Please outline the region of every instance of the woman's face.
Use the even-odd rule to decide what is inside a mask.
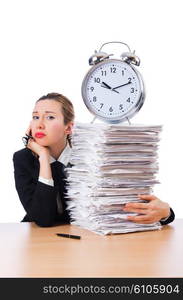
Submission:
[[[33,111],[31,124],[30,124],[33,137],[38,144],[44,146],[49,146],[62,145],[65,143],[67,135],[72,133],[72,129],[73,123],[71,122],[64,126],[64,117],[62,111],[61,104],[54,100],[41,100],[36,103]]]

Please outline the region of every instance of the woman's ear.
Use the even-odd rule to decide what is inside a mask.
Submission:
[[[72,134],[72,130],[74,123],[72,122],[70,122],[66,125],[65,132],[67,135]]]

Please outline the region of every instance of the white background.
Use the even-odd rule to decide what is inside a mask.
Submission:
[[[49,0],[18,0],[14,1],[6,0],[0,2],[0,102],[1,113],[0,122],[1,141],[0,168],[0,182],[1,186],[0,209],[0,222],[19,222],[25,214],[15,190],[12,159],[13,153],[23,147],[21,139],[29,123],[34,103],[41,96],[49,92],[61,92],[71,99],[75,107],[76,115],[76,121],[90,122],[92,117],[85,107],[81,97],[81,84],[85,73],[89,70],[88,59],[105,42],[116,40],[126,42],[136,53],[141,59],[141,66],[137,68],[143,76],[145,82],[147,95],[144,105],[138,114],[132,119],[132,123],[157,124],[163,124],[163,131],[161,138],[159,157],[160,168],[159,177],[162,184],[155,188],[155,194],[173,207],[177,218],[183,218],[183,203],[182,194],[183,178],[182,174],[183,164],[182,128],[183,74],[183,49],[182,34],[183,22],[181,0],[168,1],[148,0],[117,0],[109,1],[99,0],[85,1],[79,0],[75,1]],[[127,49],[115,46],[104,49],[108,52],[113,52],[117,57]]]

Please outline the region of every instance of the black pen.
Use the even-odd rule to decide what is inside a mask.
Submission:
[[[69,238],[77,239],[81,239],[81,236],[68,234],[61,233],[57,233],[57,237],[58,236]]]

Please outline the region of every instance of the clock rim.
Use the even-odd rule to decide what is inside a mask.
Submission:
[[[119,59],[107,59],[103,61],[96,64],[92,67],[89,70],[86,74],[82,82],[81,91],[82,97],[85,105],[91,114],[95,116],[95,117],[108,123],[120,123],[132,118],[141,108],[143,106],[145,99],[145,87],[143,79],[141,73],[134,67],[130,64]],[[110,63],[114,62],[126,64],[129,68],[129,65],[135,73],[139,81],[139,83],[141,91],[139,97],[139,98],[136,104],[127,114],[120,118],[118,117],[104,117],[100,116],[95,112],[93,111],[89,105],[89,101],[87,100],[86,93],[86,83],[91,74],[97,68],[101,65],[112,62]]]

